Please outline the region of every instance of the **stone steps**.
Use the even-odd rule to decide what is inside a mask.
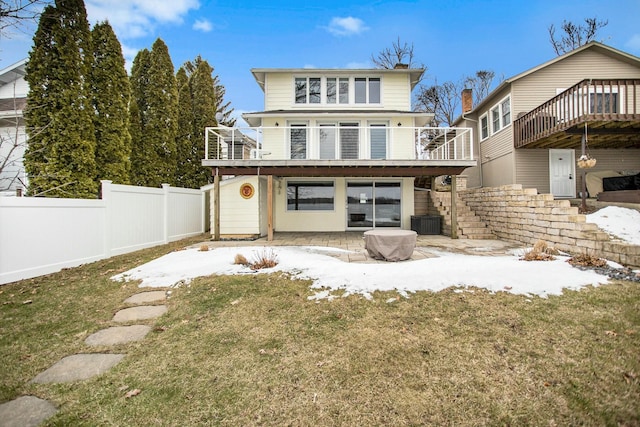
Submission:
[[[457,222],[457,233],[459,238],[464,239],[472,239],[476,240],[483,239],[494,239],[496,238],[488,227],[458,195],[456,204]],[[451,193],[447,192],[434,192],[430,192],[432,204],[436,209],[443,219],[442,228],[443,234],[447,235],[451,235]]]
[[[46,384],[65,383],[85,380],[104,373],[116,365],[124,358],[127,354],[99,353],[81,353],[65,357],[32,379],[30,383]],[[39,425],[56,413],[57,409],[53,403],[33,396],[23,396],[14,400],[0,404],[0,425],[32,426]],[[124,304],[135,305],[121,309],[114,316],[111,322],[120,323],[127,323],[155,319],[163,315],[167,310],[166,305],[144,305],[164,301],[166,297],[166,290],[141,292],[133,295],[125,300]],[[96,332],[85,339],[85,344],[91,347],[105,347],[119,345],[144,339],[151,329],[148,325],[133,324],[127,325],[113,326]]]

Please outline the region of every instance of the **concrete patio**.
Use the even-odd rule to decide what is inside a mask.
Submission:
[[[197,247],[205,245],[212,249],[218,247],[244,247],[248,246],[265,247],[288,246],[307,246],[330,247],[351,251],[332,255],[346,262],[385,263],[381,261],[371,258],[367,253],[363,236],[364,231],[348,232],[276,232],[272,241],[268,241],[266,237],[251,240],[245,239],[223,239],[219,241],[206,241],[192,246]],[[433,251],[442,251],[475,255],[493,256],[507,254],[514,250],[523,249],[523,244],[508,242],[499,240],[453,239],[447,236],[439,235],[418,235],[415,249],[410,260],[415,260],[433,257]]]

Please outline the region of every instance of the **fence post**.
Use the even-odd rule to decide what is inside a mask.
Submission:
[[[206,205],[206,196],[205,191],[201,189],[200,188],[201,194],[201,210],[200,214],[201,220],[200,233],[204,233],[206,228],[205,219],[206,217],[205,213]]]
[[[163,242],[165,244],[169,242],[168,238],[169,234],[169,194],[170,184],[162,183],[163,195]]]
[[[105,215],[104,230],[104,258],[108,258],[111,256],[112,246],[112,205],[113,201],[111,193],[112,191],[112,180],[101,180],[101,199],[103,203]]]

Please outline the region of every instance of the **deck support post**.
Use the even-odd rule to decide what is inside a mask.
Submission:
[[[220,241],[220,177],[218,172],[218,168],[215,169],[214,182],[214,232],[213,241]]]
[[[451,239],[458,239],[457,230],[457,176],[452,174],[451,179]]]
[[[587,213],[586,196],[587,189],[586,188],[586,171],[583,167],[581,170],[581,202],[580,213],[585,214]],[[581,156],[585,156],[586,152],[586,136],[583,132],[581,139]],[[585,133],[586,131],[586,122],[585,124]]]
[[[268,174],[267,179],[267,220],[268,230],[267,241],[273,241],[273,176]]]

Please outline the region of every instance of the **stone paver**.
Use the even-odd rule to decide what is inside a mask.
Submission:
[[[124,303],[129,304],[139,304],[157,302],[166,300],[166,291],[150,291],[148,292],[143,292],[133,295],[125,300]]]
[[[123,354],[76,354],[64,358],[45,371],[37,375],[31,382],[36,383],[64,383],[83,380],[102,374],[120,362],[125,355]]]
[[[46,400],[41,399],[34,396],[23,396],[0,405],[0,426],[5,427],[34,427],[39,425],[58,411],[53,404]]]
[[[152,319],[158,318],[168,311],[166,305],[154,305],[152,306],[141,306],[126,308],[119,311],[115,314],[112,320],[115,322],[125,322]]]
[[[93,334],[86,338],[85,343],[90,346],[105,346],[121,344],[141,340],[150,332],[151,328],[150,326],[142,325],[133,325],[129,326],[117,326],[101,330]]]

